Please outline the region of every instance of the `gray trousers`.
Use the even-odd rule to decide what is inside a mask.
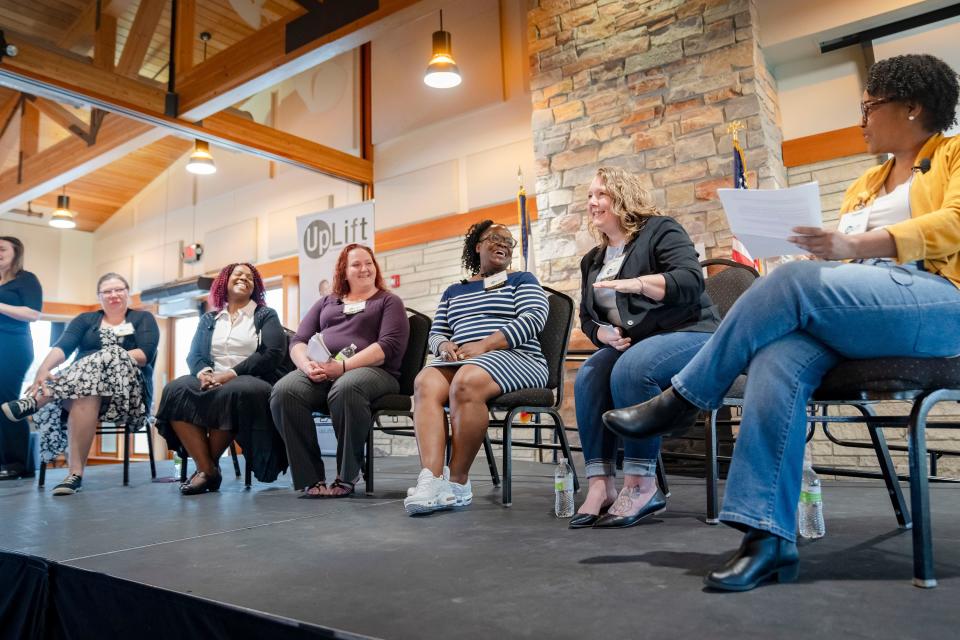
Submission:
[[[313,411],[330,415],[337,440],[337,457],[338,478],[351,483],[359,476],[363,463],[363,448],[372,425],[371,402],[384,395],[399,393],[399,383],[392,375],[377,367],[363,367],[350,371],[333,381],[314,383],[300,369],[289,373],[274,385],[269,402],[274,421],[285,443],[295,489],[302,489],[326,480],[325,471],[316,434]]]

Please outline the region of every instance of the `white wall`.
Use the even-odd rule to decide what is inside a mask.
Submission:
[[[41,283],[45,301],[80,303],[91,303],[95,301],[95,284],[90,267],[93,256],[93,234],[79,231],[57,229],[50,227],[5,220],[0,220],[0,235],[18,237],[25,246],[24,265],[26,269],[36,274]]]

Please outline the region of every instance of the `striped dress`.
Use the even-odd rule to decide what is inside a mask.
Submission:
[[[429,338],[429,347],[436,358],[428,366],[459,366],[465,364],[477,365],[485,370],[505,393],[524,388],[545,388],[548,378],[547,364],[540,347],[538,333],[544,328],[548,312],[547,298],[536,277],[528,272],[508,273],[506,285],[485,292],[482,280],[450,285],[443,294],[436,313]],[[459,345],[483,339],[499,329],[506,337],[509,347],[491,351],[462,362],[445,362],[439,358],[439,347],[443,342],[451,341]]]

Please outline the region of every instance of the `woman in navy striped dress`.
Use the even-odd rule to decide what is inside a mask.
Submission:
[[[469,469],[484,439],[489,423],[487,401],[502,394],[525,388],[545,387],[549,372],[537,336],[544,327],[548,311],[546,295],[534,275],[527,272],[507,272],[516,242],[507,227],[485,220],[470,227],[465,237],[462,264],[473,276],[451,286],[444,292],[437,310],[429,339],[430,349],[436,357],[416,378],[414,420],[422,467],[416,487],[408,491],[404,509],[411,515],[471,504],[472,490],[468,475]],[[452,434],[452,453],[449,470],[443,466],[446,440],[444,408],[449,403]]]

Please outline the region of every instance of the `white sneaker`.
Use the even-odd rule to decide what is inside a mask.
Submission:
[[[442,476],[444,480],[449,480],[450,474],[450,470],[448,466],[444,466],[442,472]],[[416,491],[416,487],[411,487],[407,489],[407,497],[412,496]]]
[[[451,488],[451,483],[443,477],[434,477],[429,469],[423,468],[418,477],[418,481],[413,494],[408,496],[404,501],[404,506],[408,515],[424,514],[454,507],[456,503],[456,499]]]
[[[461,484],[450,481],[449,484],[455,498],[455,507],[464,507],[471,504],[473,495],[471,482],[469,478],[465,484]]]

